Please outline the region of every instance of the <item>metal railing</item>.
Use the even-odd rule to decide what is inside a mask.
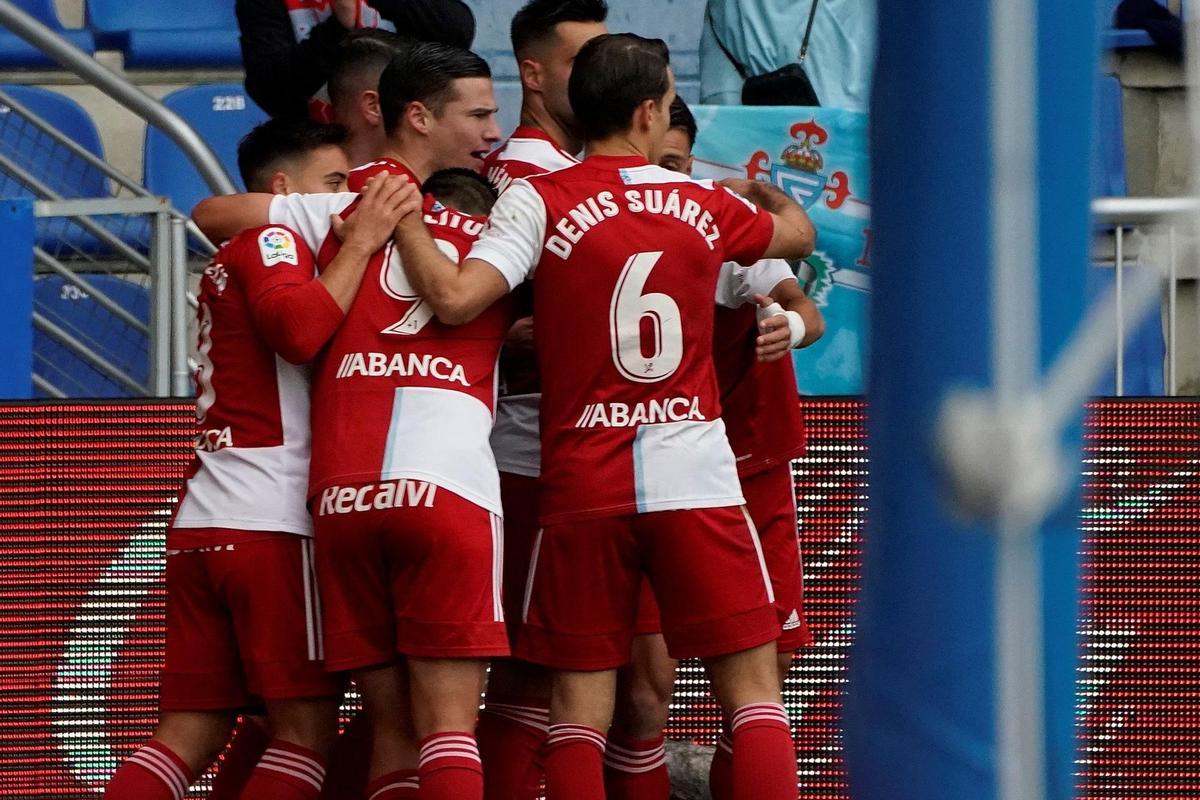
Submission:
[[[162,198],[129,198],[37,201],[33,206],[36,220],[85,218],[93,221],[107,217],[149,220],[148,271],[137,274],[148,280],[149,317],[146,323],[79,273],[37,248],[34,261],[48,268],[83,298],[94,302],[131,332],[130,346],[135,347],[143,336],[148,342],[148,376],[144,383],[136,379],[126,365],[114,363],[113,352],[136,361],[143,354],[121,352],[120,340],[106,352],[82,335],[72,331],[70,321],[55,318],[35,305],[33,319],[34,329],[58,343],[100,376],[134,395],[181,396],[191,395],[189,355],[191,340],[189,325],[191,314],[187,300],[189,256],[184,218]],[[44,374],[34,376],[35,387],[51,397],[68,397],[68,389]]]
[[[1193,232],[1200,214],[1200,201],[1196,198],[1125,198],[1110,197],[1093,200],[1092,213],[1095,222],[1112,227],[1114,250],[1112,260],[1115,272],[1115,337],[1117,342],[1115,364],[1115,387],[1117,396],[1124,396],[1126,364],[1125,346],[1128,330],[1153,309],[1157,297],[1144,291],[1138,293],[1131,307],[1127,302],[1126,270],[1131,262],[1129,256],[1129,239],[1136,236],[1143,246],[1138,263],[1147,263],[1159,273],[1161,290],[1165,295],[1164,333],[1165,350],[1164,365],[1164,393],[1175,397],[1179,387],[1179,285],[1181,277],[1179,249],[1180,231]],[[1189,270],[1186,277],[1195,277],[1195,269]]]
[[[54,31],[7,0],[0,0],[0,25],[19,36],[31,45],[135,114],[167,134],[190,160],[215,194],[232,194],[237,191],[219,159],[198,134],[180,117],[126,79],[105,67]]]

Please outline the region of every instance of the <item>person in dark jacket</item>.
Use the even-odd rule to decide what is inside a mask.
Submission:
[[[235,8],[239,24],[248,95],[272,117],[311,117],[328,122],[329,105],[325,89],[338,45],[348,31],[363,28],[382,28],[420,40],[441,42],[469,49],[475,34],[475,19],[469,7],[461,0],[236,0]]]

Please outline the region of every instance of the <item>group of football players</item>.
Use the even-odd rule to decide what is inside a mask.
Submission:
[[[793,653],[807,641],[790,461],[804,449],[804,432],[789,351],[817,340],[824,323],[784,262],[810,254],[816,233],[801,207],[761,181],[690,179],[696,121],[678,97],[664,42],[605,30],[605,0],[530,0],[512,20],[512,42],[523,90],[520,126],[500,148],[490,68],[472,52],[364,30],[345,41],[328,87],[337,124],[275,120],[258,127],[241,144],[238,164],[250,194],[204,200],[194,220],[221,247],[200,280],[196,459],[167,538],[167,645],[157,732],[115,773],[104,796],[121,800],[179,800],[234,737],[216,778],[213,798],[513,800],[560,800],[666,800],[670,793],[662,739],[677,658],[703,659],[726,724],[709,776],[714,799],[772,800],[797,797],[794,750],[780,689]],[[337,712],[352,679],[363,705],[342,734]]]

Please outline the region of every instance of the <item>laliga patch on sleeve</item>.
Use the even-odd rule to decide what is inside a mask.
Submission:
[[[283,228],[271,227],[261,232],[258,238],[258,243],[264,267],[272,267],[282,263],[299,266],[299,257],[296,243],[292,234]]]

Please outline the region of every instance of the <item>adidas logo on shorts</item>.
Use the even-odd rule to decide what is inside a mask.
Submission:
[[[783,623],[782,628],[785,631],[795,630],[801,626],[801,621],[797,610],[793,609],[785,622]]]

